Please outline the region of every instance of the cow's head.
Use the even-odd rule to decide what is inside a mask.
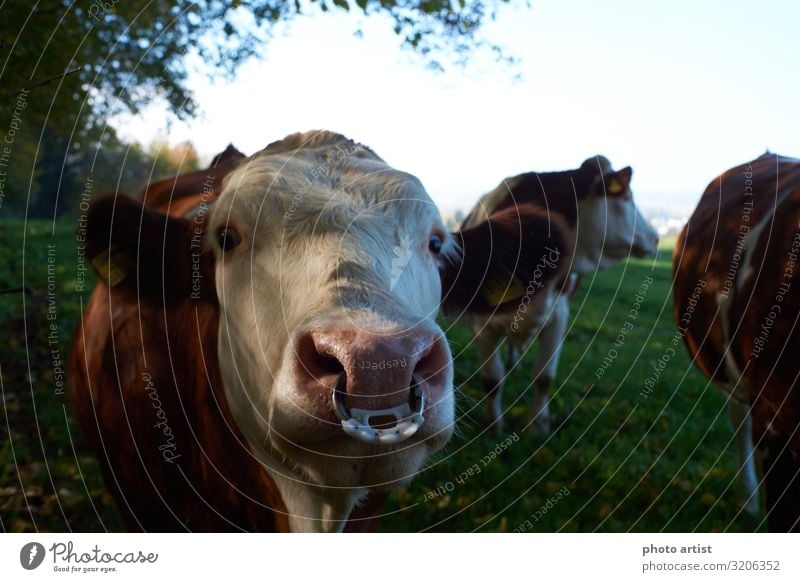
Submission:
[[[228,398],[239,424],[251,443],[294,461],[313,482],[342,487],[368,486],[391,487],[413,475],[427,456],[447,443],[453,427],[452,363],[448,346],[436,321],[441,299],[440,271],[457,252],[435,206],[417,178],[391,168],[367,148],[326,132],[295,135],[273,144],[231,173],[210,215],[207,236],[215,258],[215,281],[221,307],[219,362]]]
[[[620,170],[613,170],[609,161],[604,156],[596,156],[583,162],[579,171],[589,177],[585,182],[589,185],[587,193],[578,200],[578,212],[577,235],[573,271],[583,273],[614,265],[632,255],[642,257],[656,254],[659,237],[657,233],[643,216],[634,202],[630,184],[632,176],[632,167],[626,167]]]
[[[450,351],[435,317],[443,306],[455,313],[502,308],[497,291],[529,280],[541,254],[527,246],[533,235],[544,231],[548,218],[539,210],[522,206],[494,214],[484,225],[453,235],[444,228],[438,210],[417,178],[391,168],[369,149],[328,131],[292,135],[267,147],[227,175],[222,192],[212,206],[187,218],[167,218],[123,197],[96,202],[89,221],[102,227],[90,232],[92,256],[110,249],[109,256],[139,275],[114,282],[118,291],[134,300],[163,302],[206,301],[219,306],[219,364],[229,407],[254,452],[287,479],[334,492],[355,489],[390,489],[410,479],[430,454],[440,449],[452,435],[454,419],[453,366]],[[548,243],[566,252],[566,242],[555,240]],[[527,247],[521,264],[523,238]],[[555,268],[544,277],[556,277]]]

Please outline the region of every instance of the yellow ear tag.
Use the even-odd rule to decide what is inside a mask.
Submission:
[[[612,194],[618,194],[623,191],[623,187],[618,180],[614,179],[609,183],[607,187],[607,191]]]
[[[109,256],[109,251],[106,249],[92,259],[92,264],[99,275],[109,286],[113,287],[123,281],[127,275],[127,257],[120,253],[114,253],[112,247],[112,252]]]
[[[502,282],[494,282],[487,284],[486,289],[484,294],[489,305],[494,306],[498,306],[513,300],[517,299],[523,295],[525,291],[522,285],[515,279],[509,284]]]

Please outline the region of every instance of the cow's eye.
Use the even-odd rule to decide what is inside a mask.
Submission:
[[[229,251],[238,245],[241,239],[239,233],[233,228],[224,228],[219,231],[218,238],[218,244],[223,251]]]
[[[442,240],[441,236],[435,234],[430,237],[428,249],[435,254],[440,254],[442,247]]]

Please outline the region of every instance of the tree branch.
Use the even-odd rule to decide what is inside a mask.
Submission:
[[[39,82],[27,88],[20,89],[15,92],[7,94],[8,95],[0,100],[1,101],[11,101],[21,95],[23,91],[29,91],[43,86],[48,85],[54,81],[61,79],[80,71],[81,67],[77,67]]]

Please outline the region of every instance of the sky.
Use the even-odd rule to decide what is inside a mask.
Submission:
[[[449,68],[443,73],[433,72],[401,46],[387,19],[340,14],[324,14],[279,25],[261,58],[245,64],[231,83],[194,73],[188,81],[204,114],[192,122],[171,121],[164,105],[156,103],[134,119],[123,117],[113,121],[124,137],[146,143],[163,136],[173,144],[190,139],[205,160],[231,142],[249,155],[287,134],[312,129],[331,129],[369,146],[391,165],[416,175],[443,210],[466,209],[504,178],[523,172],[575,168],[587,157],[603,153],[615,167],[632,166],[634,196],[643,209],[688,215],[708,182],[725,169],[760,155],[766,150],[800,157],[800,1],[531,0],[529,7],[502,7],[497,20],[486,25],[484,35],[520,61],[515,68],[496,63],[488,52],[478,53],[470,66]],[[361,39],[352,34],[358,25],[364,30]]]

